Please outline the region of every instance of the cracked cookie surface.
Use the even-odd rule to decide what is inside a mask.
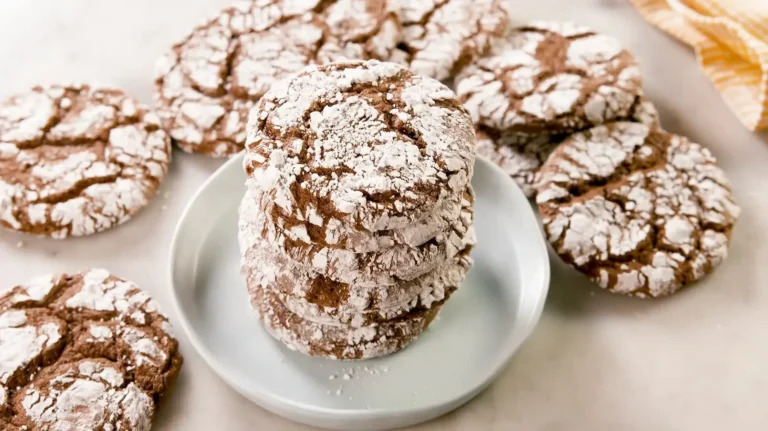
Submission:
[[[324,276],[333,281],[367,288],[385,288],[415,279],[445,264],[468,246],[475,243],[473,196],[471,188],[467,188],[461,201],[461,211],[448,227],[441,231],[433,238],[417,246],[399,243],[371,252],[359,253],[348,249],[327,247],[300,241],[291,240],[286,234],[266,220],[250,193],[245,194],[239,212],[239,238],[241,250],[247,259],[245,252],[252,244],[262,243],[306,272]]]
[[[331,220],[319,226],[316,218],[308,219],[299,214],[292,216],[287,214],[262,193],[254,180],[246,180],[247,193],[252,199],[255,209],[264,213],[265,226],[270,230],[269,235],[283,237],[295,247],[307,249],[314,248],[342,249],[358,253],[376,252],[400,244],[417,247],[436,237],[454,224],[461,214],[462,208],[467,199],[473,199],[473,192],[452,196],[446,193],[437,204],[435,210],[421,218],[409,217],[402,217],[401,223],[390,220],[390,229],[385,230],[371,231],[359,225],[352,226]],[[261,208],[272,209],[266,212]]]
[[[476,132],[478,155],[488,158],[504,170],[520,187],[528,198],[535,196],[535,177],[539,169],[549,156],[566,137],[562,135],[536,134],[528,136],[514,133],[499,133],[495,130],[480,126]],[[648,125],[650,127],[659,127],[659,120],[658,113],[651,102],[640,95],[636,101],[626,121],[632,121]]]
[[[40,276],[0,294],[0,429],[14,431],[30,429],[72,430],[113,429],[131,431],[149,431],[157,400],[168,390],[178,373],[183,362],[167,318],[160,313],[156,302],[134,284],[114,276],[102,269],[93,269],[83,273]]]
[[[566,262],[587,275],[600,286],[613,292],[642,297],[656,297],[670,294],[708,274],[727,257],[732,228],[741,212],[733,198],[729,181],[709,151],[686,138],[638,123],[615,122],[572,135],[559,146],[540,170],[537,181],[537,200],[548,240],[555,250]]]
[[[270,237],[264,237],[263,230],[252,223],[254,206],[246,194],[240,209],[239,238],[242,260],[242,272],[248,280],[252,297],[256,287],[266,289],[275,294],[288,309],[305,319],[319,323],[345,323],[355,327],[397,317],[415,308],[430,308],[436,303],[445,301],[451,292],[458,289],[472,263],[469,253],[476,241],[473,229],[463,236],[460,249],[449,258],[437,261],[434,269],[411,280],[399,280],[392,276],[387,278],[390,283],[373,283],[359,284],[336,281],[307,265],[295,261],[282,252]],[[378,258],[365,256],[352,256],[365,265],[376,265]],[[350,280],[349,272],[360,271],[356,267],[354,271],[345,272],[340,278]],[[392,274],[398,273],[393,264],[387,266]],[[471,211],[471,207],[466,206],[465,212]],[[410,254],[418,253],[414,249]]]
[[[463,193],[471,178],[475,155],[474,132],[470,118],[451,90],[436,80],[418,75],[393,63],[369,62],[344,62],[310,68],[272,87],[252,112],[244,165],[252,183],[272,206],[262,208],[289,223],[292,218],[309,221],[315,228],[306,230],[312,242],[338,243],[340,226],[370,232],[401,228],[433,213],[440,203]]]
[[[534,22],[526,26],[514,29],[504,41],[496,45],[488,56],[480,59],[460,73],[456,80],[457,93],[477,123],[500,131],[524,133],[567,133],[628,116],[633,103],[642,90],[642,79],[636,59],[615,38],[596,33],[589,28],[570,23],[546,22]]]
[[[157,64],[155,102],[166,129],[179,147],[185,151],[202,153],[213,156],[228,156],[241,151],[245,142],[248,113],[261,96],[277,81],[311,64],[321,64],[345,58],[388,59],[402,37],[398,16],[389,0],[250,0],[237,2],[197,27],[184,39],[173,46]]]
[[[17,231],[56,238],[88,235],[111,228],[126,221],[146,205],[166,175],[170,159],[170,139],[160,126],[158,117],[137,101],[118,90],[77,85],[67,86],[54,85],[49,87],[38,87],[0,102],[0,226]]]
[[[396,0],[399,5],[404,35],[403,41],[390,60],[406,65],[415,72],[440,80],[447,80],[468,64],[487,52],[495,41],[503,36],[508,29],[510,18],[503,0]]]

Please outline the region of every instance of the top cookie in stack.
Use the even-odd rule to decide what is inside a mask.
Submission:
[[[307,69],[273,86],[252,112],[244,166],[250,178],[241,214],[241,239],[245,270],[254,299],[271,332],[287,344],[306,353],[349,359],[377,356],[400,349],[423,330],[451,292],[457,289],[469,266],[468,251],[474,241],[471,179],[474,160],[474,134],[471,119],[452,91],[440,83],[391,63],[372,61],[336,63]],[[294,281],[295,289],[279,289],[279,274]],[[307,313],[307,309],[319,310],[327,313]]]

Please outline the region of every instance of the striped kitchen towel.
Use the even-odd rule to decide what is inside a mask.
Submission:
[[[752,130],[768,130],[768,0],[630,0],[647,19],[660,28],[693,47],[696,51],[701,67],[721,93],[725,101],[747,127]]]

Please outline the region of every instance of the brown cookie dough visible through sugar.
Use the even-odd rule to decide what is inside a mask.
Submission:
[[[92,88],[86,85],[38,87],[0,102],[0,225],[11,230],[57,238],[87,235],[108,229],[126,221],[146,205],[166,175],[170,159],[170,139],[161,128],[157,117],[134,99],[115,89]]]
[[[504,0],[396,0],[399,4],[404,33],[403,41],[390,60],[406,65],[415,72],[440,80],[445,80],[488,51],[494,42],[506,33],[510,21]]]
[[[396,318],[415,309],[428,309],[447,300],[450,295],[459,288],[472,264],[469,254],[473,244],[469,244],[452,258],[436,269],[413,280],[390,284],[352,285],[335,281],[294,262],[272,249],[268,243],[263,241],[247,242],[249,235],[243,235],[242,271],[248,281],[249,290],[252,297],[256,294],[255,289],[266,289],[273,293],[289,310],[307,320],[324,324],[346,324],[357,327]]]
[[[642,92],[642,79],[636,59],[614,38],[593,32],[590,28],[569,23],[536,22],[513,30],[504,42],[497,44],[488,56],[480,59],[460,73],[456,80],[457,92],[477,124],[505,132],[530,133],[567,133],[628,116],[635,100]]]
[[[540,170],[537,182],[537,200],[547,237],[553,248],[565,261],[587,275],[600,286],[613,292],[642,297],[656,297],[670,294],[706,275],[726,258],[732,229],[741,211],[733,199],[729,181],[709,151],[685,138],[637,123],[615,122],[572,135],[559,146]]]
[[[247,193],[241,205],[239,223],[241,251],[245,251],[250,245],[260,242],[266,244],[279,254],[302,266],[306,271],[318,274],[341,283],[360,285],[392,285],[415,279],[442,266],[467,247],[475,243],[474,218],[473,204],[474,200],[472,189],[468,187],[462,200],[462,211],[452,223],[434,237],[416,246],[398,243],[372,252],[359,253],[343,248],[332,248],[290,239],[281,231],[273,226],[256,207],[251,196]]]
[[[0,294],[0,428],[14,431],[40,429],[149,431],[156,403],[172,384],[181,368],[182,360],[168,321],[159,311],[156,302],[134,284],[109,274],[106,270],[93,269],[83,273],[42,276]]]
[[[390,223],[391,228],[386,230],[371,231],[360,225],[349,225],[329,220],[327,226],[318,226],[316,219],[306,219],[300,215],[289,216],[260,192],[253,180],[247,180],[246,186],[249,199],[246,203],[256,211],[262,212],[269,231],[263,236],[282,237],[296,248],[319,248],[342,249],[358,253],[376,252],[399,244],[417,247],[434,238],[452,226],[460,216],[463,209],[467,204],[466,200],[475,201],[471,191],[457,196],[446,194],[436,206],[435,210],[421,218],[402,217],[403,225],[395,229],[395,223]],[[272,210],[264,212],[261,208],[267,208]]]
[[[388,59],[402,37],[399,21],[391,0],[250,0],[239,1],[198,26],[185,38],[174,46],[157,64],[155,102],[164,124],[174,141],[182,150],[216,156],[227,156],[241,151],[245,142],[248,112],[273,83],[311,64],[320,64],[344,58]]]
[[[252,114],[245,158],[245,168],[254,185],[275,206],[264,211],[279,211],[288,223],[292,218],[308,220],[318,228],[306,232],[318,242],[335,240],[339,225],[357,226],[359,230],[376,231],[400,228],[432,214],[443,199],[463,193],[471,178],[475,155],[474,132],[470,118],[451,90],[436,80],[416,74],[392,63],[369,62],[346,62],[308,68],[291,78],[275,85],[261,100]]]
[[[503,169],[520,187],[528,198],[535,196],[535,176],[539,169],[549,156],[565,138],[565,135],[551,135],[546,133],[529,135],[512,133],[499,133],[495,130],[480,126],[476,132],[478,155],[489,159]],[[658,113],[652,103],[643,97],[638,96],[626,120],[645,124],[651,127],[659,127]]]

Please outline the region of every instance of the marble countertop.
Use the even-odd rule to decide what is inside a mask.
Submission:
[[[618,37],[641,59],[648,97],[658,105],[665,128],[691,137],[711,149],[732,180],[743,214],[735,230],[730,258],[713,274],[695,287],[666,300],[645,301],[613,296],[596,290],[582,277],[554,259],[551,291],[540,325],[495,383],[467,406],[415,430],[505,430],[588,431],[765,429],[768,419],[768,279],[765,268],[768,261],[768,135],[751,134],[738,122],[700,71],[691,50],[644,22],[625,0],[513,0],[513,21],[521,23],[531,19],[571,19]],[[144,0],[122,1],[84,0],[0,1],[0,98],[35,84],[59,81],[88,81],[118,85],[146,102],[151,102],[153,65],[158,55],[200,19],[226,4],[229,0]],[[167,260],[172,231],[189,197],[222,162],[176,152],[170,174],[151,206],[123,227],[89,238],[54,242],[0,231],[0,282],[9,287],[39,273],[79,270],[99,265],[134,281],[152,293],[175,321],[167,283]],[[159,407],[155,430],[307,430],[258,408],[229,388],[208,368],[183,335],[179,334],[186,365],[172,395]]]

